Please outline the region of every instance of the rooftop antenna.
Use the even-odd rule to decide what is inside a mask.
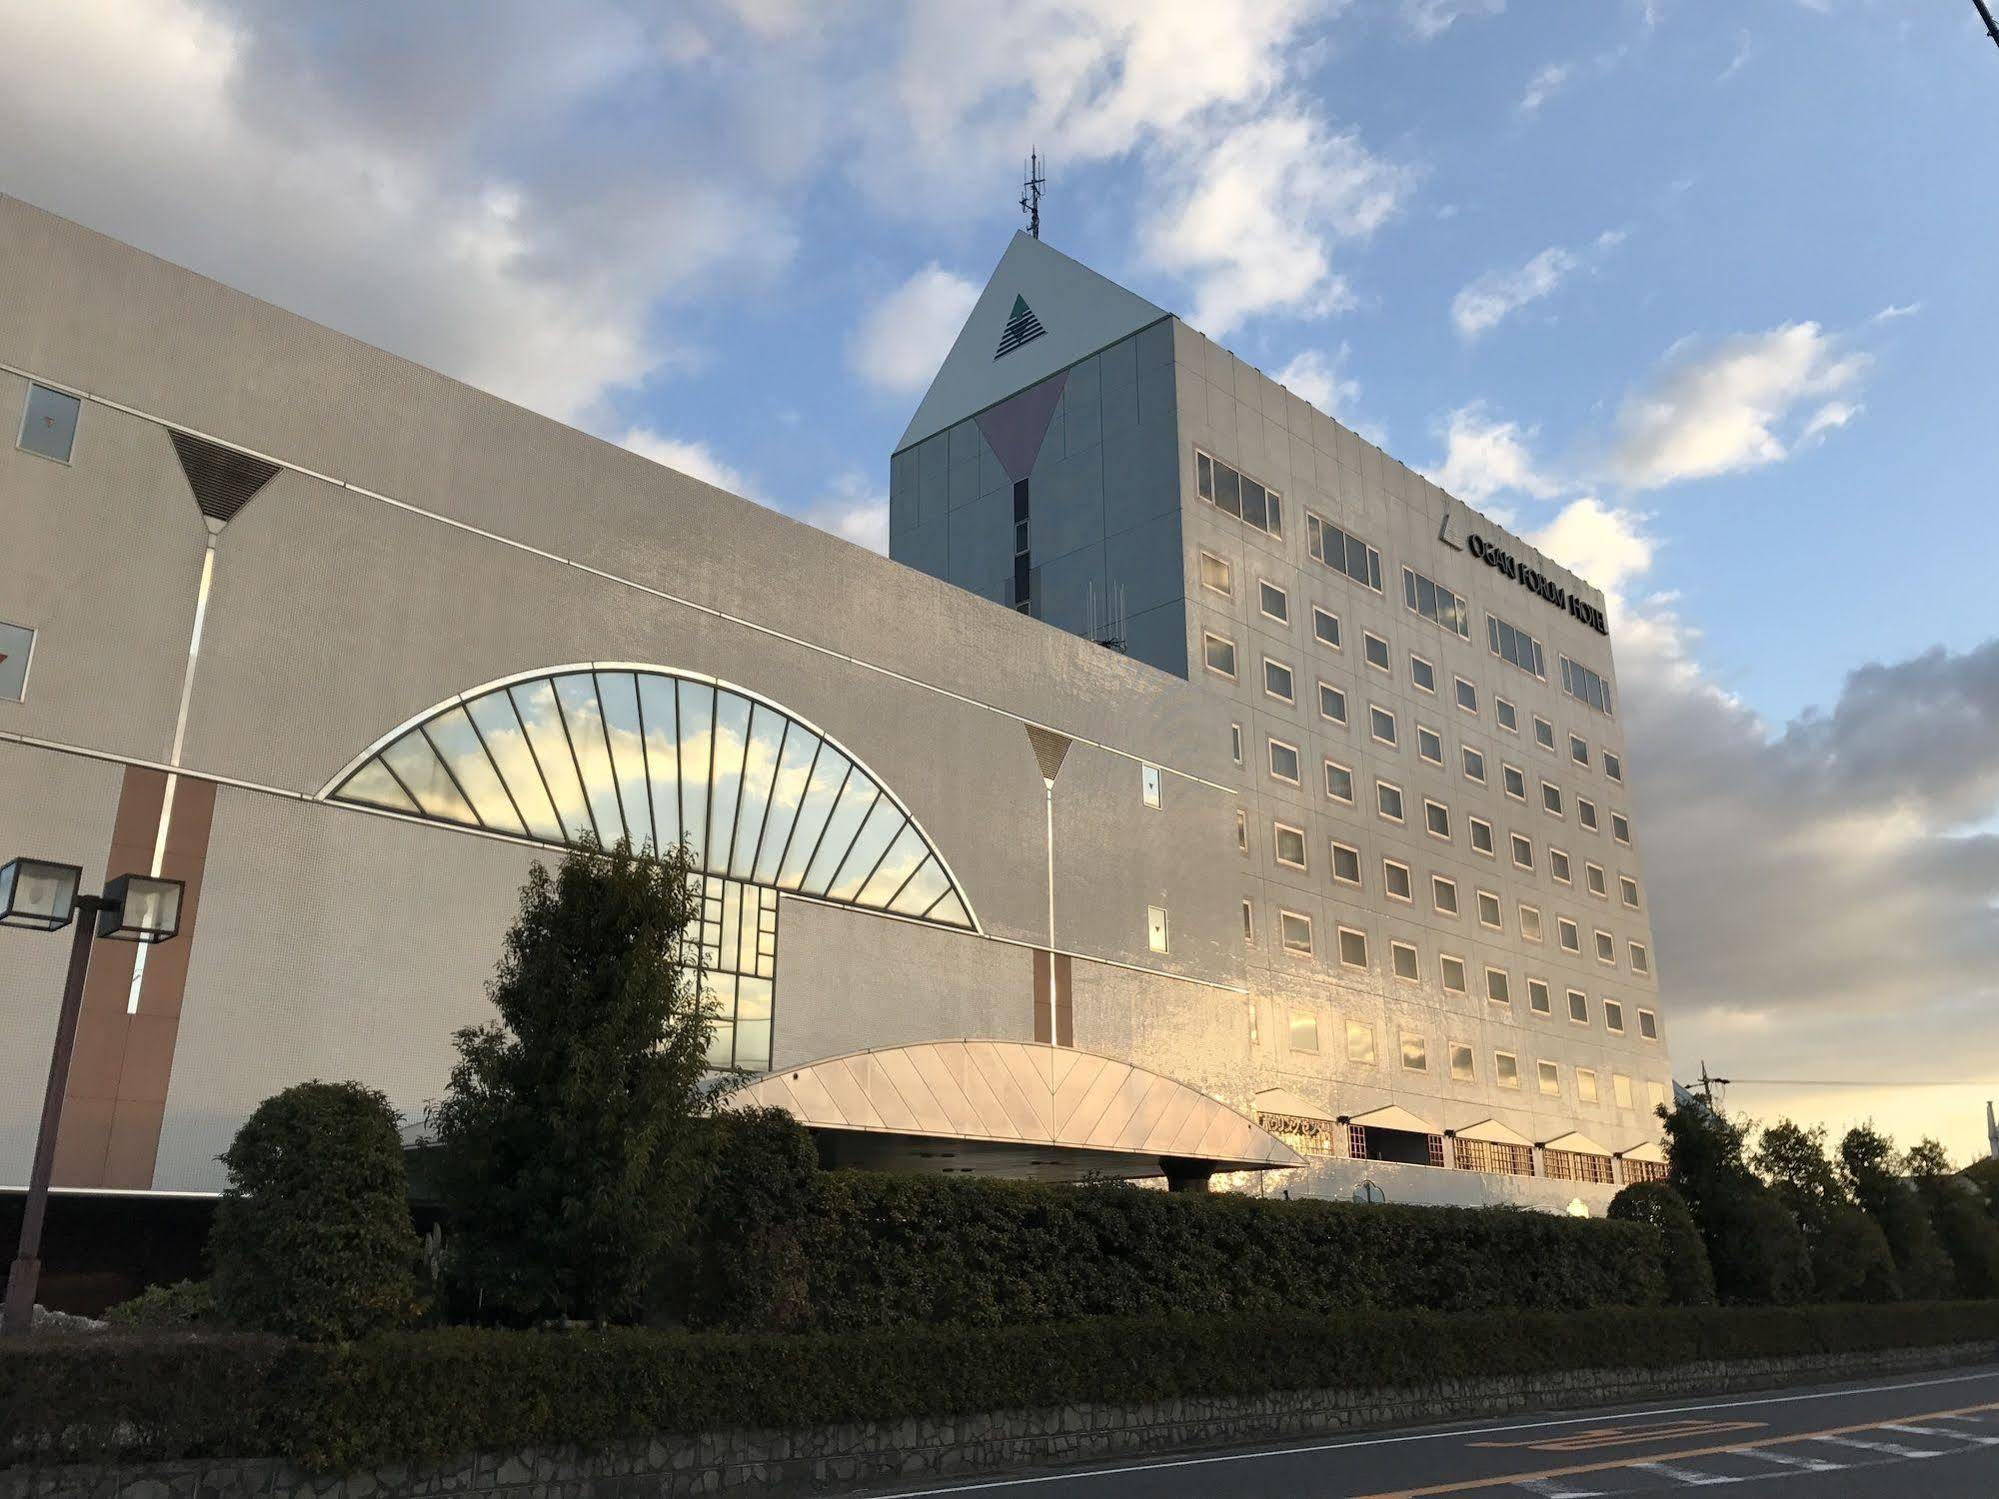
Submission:
[[[1039,159],[1037,150],[1031,152],[1024,179],[1019,206],[1029,219],[1029,232],[1036,240],[1040,240],[1040,203],[1045,182],[1044,165]]]

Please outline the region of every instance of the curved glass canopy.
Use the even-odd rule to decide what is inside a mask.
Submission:
[[[856,758],[804,720],[740,689],[657,668],[584,664],[502,681],[453,699],[392,734],[334,782],[322,796],[444,823],[570,846],[590,836],[606,846],[627,835],[636,849],[687,844],[695,871],[967,930],[976,924],[946,864],[893,794]]]

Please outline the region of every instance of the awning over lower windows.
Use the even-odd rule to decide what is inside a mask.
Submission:
[[[1287,1089],[1273,1088],[1259,1092],[1252,1097],[1252,1108],[1257,1115],[1271,1115],[1329,1124],[1338,1123],[1337,1116],[1325,1106],[1314,1103]]]
[[[1527,1138],[1494,1118],[1488,1118],[1458,1129],[1454,1133],[1456,1139],[1464,1141],[1476,1141],[1516,1147],[1530,1147],[1531,1143]]]
[[[1579,1132],[1571,1132],[1542,1143],[1544,1150],[1591,1155],[1608,1156],[1612,1153],[1604,1146]]]
[[[1442,1128],[1397,1105],[1388,1105],[1359,1114],[1349,1116],[1346,1122],[1370,1129],[1388,1129],[1420,1134],[1443,1134]]]
[[[1618,1153],[1621,1159],[1631,1162],[1640,1162],[1663,1165],[1667,1164],[1666,1153],[1656,1139],[1646,1139],[1638,1144]]]

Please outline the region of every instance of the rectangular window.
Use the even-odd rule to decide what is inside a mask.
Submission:
[[[1403,572],[1405,603],[1409,609],[1465,639],[1470,639],[1470,611],[1464,600],[1452,591],[1405,566]]]
[[[1449,810],[1444,804],[1426,799],[1425,804],[1426,829],[1431,835],[1448,840],[1451,835]]]
[[[1469,1082],[1475,1081],[1474,1049],[1468,1044],[1450,1043],[1450,1068],[1452,1081]]]
[[[1620,844],[1629,846],[1631,842],[1631,832],[1628,820],[1624,814],[1613,811],[1611,821],[1614,840]]]
[[[1289,1047],[1295,1051],[1315,1053],[1319,1050],[1318,1026],[1316,1014],[1304,1011],[1291,1011],[1289,1017]]]
[[[1457,915],[1459,911],[1457,888],[1454,881],[1444,876],[1432,876],[1434,910],[1444,914]]]
[[[1164,953],[1168,951],[1168,919],[1166,909],[1149,905],[1147,913],[1147,923],[1148,939],[1150,950],[1156,953]]]
[[[1546,680],[1545,655],[1540,642],[1526,632],[1493,615],[1488,614],[1488,637],[1489,651],[1541,680]]]
[[[1427,1071],[1427,1045],[1425,1037],[1405,1032],[1400,1035],[1400,1058],[1403,1069],[1418,1072]]]
[[[1370,734],[1376,741],[1393,746],[1398,743],[1398,732],[1396,720],[1393,713],[1376,705],[1370,705]]]
[[[1508,1052],[1495,1052],[1495,1080],[1500,1087],[1508,1089],[1516,1089],[1520,1086],[1517,1058],[1515,1054]]]
[[[1412,875],[1409,867],[1395,860],[1383,859],[1384,891],[1390,898],[1413,903],[1413,892]]]
[[[1367,935],[1362,931],[1343,926],[1338,928],[1340,962],[1345,966],[1363,969],[1368,967]]]
[[[1399,823],[1404,820],[1404,807],[1402,793],[1399,788],[1389,783],[1377,781],[1377,799],[1379,815],[1385,819]]]
[[[1592,1104],[1598,1103],[1598,1089],[1596,1072],[1589,1069],[1578,1068],[1575,1072],[1578,1102]]]
[[[1603,754],[1603,767],[1606,777],[1612,781],[1621,783],[1622,777],[1621,757],[1617,754],[1606,750]]]
[[[1280,910],[1280,940],[1285,951],[1294,955],[1309,956],[1313,953],[1312,921],[1309,916],[1295,912]]]
[[[1254,908],[1252,901],[1245,899],[1241,903],[1243,935],[1246,944],[1253,945],[1255,941]]]
[[[1564,814],[1563,797],[1560,788],[1552,783],[1543,781],[1541,785],[1542,800],[1545,811],[1558,817]]]
[[[1518,908],[1521,937],[1525,940],[1539,943],[1543,940],[1542,916],[1539,908],[1522,902]]]
[[[1475,685],[1460,676],[1454,679],[1455,700],[1458,706],[1465,711],[1474,714],[1478,713],[1478,691]]]
[[[1571,869],[1569,857],[1564,850],[1550,846],[1549,853],[1551,876],[1558,883],[1567,884],[1571,883]]]
[[[1370,632],[1364,632],[1364,659],[1369,666],[1384,672],[1390,672],[1389,644],[1386,640]]]
[[[1534,867],[1534,854],[1532,840],[1515,832],[1510,838],[1512,861],[1516,867],[1531,871]]]
[[[1394,976],[1399,979],[1413,982],[1419,980],[1418,952],[1414,945],[1398,941],[1391,941],[1391,966]]]
[[[1633,972],[1643,975],[1649,975],[1649,954],[1645,945],[1634,941],[1628,943],[1629,962]]]
[[[1318,684],[1318,701],[1320,714],[1324,719],[1344,725],[1349,720],[1346,697],[1343,691],[1321,680]]]
[[[1563,917],[1558,919],[1558,941],[1563,950],[1575,953],[1581,952],[1578,924],[1572,919]]]
[[[1232,565],[1229,561],[1204,550],[1199,553],[1199,581],[1202,586],[1225,596],[1232,596]]]
[[[1438,767],[1443,765],[1443,753],[1440,735],[1435,730],[1423,725],[1418,724],[1418,746],[1419,758]]]
[[[1204,661],[1207,669],[1233,680],[1236,676],[1236,651],[1234,643],[1227,638],[1204,632]]]
[[[1602,1004],[1606,1030],[1611,1033],[1621,1035],[1624,1031],[1623,1013],[1621,1003],[1605,999]]]
[[[1491,824],[1482,819],[1474,817],[1468,819],[1471,847],[1476,852],[1492,858],[1495,854],[1494,832]]]
[[[1418,690],[1434,694],[1436,687],[1436,678],[1434,665],[1425,659],[1412,653],[1410,658],[1412,683]]]
[[[1620,891],[1622,904],[1629,909],[1638,909],[1640,904],[1638,884],[1628,876],[1620,876]]]
[[[1285,591],[1266,580],[1259,579],[1259,608],[1264,615],[1280,622],[1288,623],[1290,619],[1288,605],[1288,597]]]
[[[1360,853],[1357,848],[1334,841],[1330,844],[1333,879],[1337,882],[1355,886],[1362,885]]]
[[[1599,929],[1595,931],[1595,944],[1597,957],[1600,962],[1614,966],[1615,962],[1614,940],[1611,933]]]
[[[1273,833],[1274,856],[1279,864],[1302,870],[1307,868],[1307,855],[1305,834],[1303,830],[1283,823],[1275,823]]]
[[[1580,737],[1571,734],[1569,742],[1572,762],[1585,766],[1590,765],[1590,754],[1588,742]]]
[[[1655,1042],[1658,1038],[1656,1013],[1648,1009],[1640,1009],[1638,1013],[1639,1031],[1642,1039]]]
[[[1584,991],[1571,989],[1566,993],[1570,1022],[1587,1025],[1589,1021],[1588,1002]]]
[[[1141,770],[1142,799],[1145,806],[1154,809],[1160,808],[1162,793],[1160,767],[1142,763]]]
[[[1196,453],[1197,489],[1201,498],[1259,530],[1274,536],[1283,536],[1279,495],[1244,475],[1234,468],[1197,449]]]
[[[1486,971],[1487,1000],[1494,1004],[1510,1005],[1510,983],[1508,973],[1503,969],[1488,967]]]
[[[1595,831],[1599,828],[1597,807],[1594,802],[1578,795],[1577,802],[1578,821],[1585,830]]]
[[[80,400],[76,396],[31,382],[27,392],[17,443],[19,450],[65,464],[70,463],[80,412]]]
[[[1236,836],[1239,852],[1247,854],[1249,846],[1247,831],[1247,815],[1244,809],[1238,808],[1236,812]]]
[[[1347,1058],[1349,1062],[1371,1066],[1376,1064],[1375,1032],[1372,1026],[1358,1021],[1348,1020],[1346,1024]]]
[[[1555,738],[1553,724],[1536,714],[1533,719],[1534,738],[1538,746],[1552,752],[1555,747]]]
[[[1441,955],[1439,959],[1439,968],[1442,987],[1448,992],[1460,994],[1467,992],[1467,984],[1465,966],[1461,958],[1450,955]]]
[[[1482,926],[1497,930],[1502,928],[1501,904],[1498,895],[1489,891],[1479,890],[1476,895],[1478,919]]]
[[[1230,727],[1231,735],[1231,753],[1233,763],[1239,765],[1243,763],[1243,743],[1242,728],[1239,723],[1232,723]]]
[[[1338,617],[1322,608],[1314,606],[1312,612],[1314,635],[1319,642],[1333,649],[1339,649],[1341,645],[1340,623]]]
[[[1560,659],[1564,690],[1575,699],[1608,716],[1613,716],[1611,695],[1606,681],[1595,672],[1564,655]]]
[[[1267,695],[1287,703],[1292,702],[1294,697],[1293,674],[1288,666],[1265,656],[1263,663],[1264,689]]]
[[[1381,558],[1376,549],[1315,514],[1307,512],[1308,542],[1311,556],[1328,567],[1377,592],[1382,592]]]
[[[1512,701],[1495,697],[1495,716],[1499,726],[1510,732],[1518,733],[1517,711]]]
[[[1591,894],[1600,898],[1607,898],[1606,876],[1602,867],[1587,861],[1585,867],[1587,889]]]
[[[1558,1063],[1541,1059],[1537,1064],[1537,1069],[1539,1092],[1544,1096],[1559,1096],[1560,1092],[1559,1070]]]
[[[1268,743],[1270,773],[1274,778],[1295,785],[1301,784],[1299,755],[1296,747],[1271,738]]]
[[[1328,759],[1323,762],[1326,795],[1332,799],[1351,806],[1354,800],[1354,787],[1353,774],[1350,768]]]
[[[1524,802],[1526,798],[1524,774],[1519,768],[1502,763],[1502,786],[1505,795],[1512,799]]]
[[[1615,1106],[1621,1109],[1629,1109],[1633,1107],[1631,1080],[1627,1075],[1613,1074],[1613,1095]]]
[[[1463,774],[1468,779],[1481,784],[1486,783],[1486,773],[1485,762],[1482,752],[1470,746],[1461,746],[1461,757]]]
[[[1545,980],[1530,978],[1528,982],[1530,1009],[1536,1014],[1546,1016],[1551,1013],[1550,988]]]

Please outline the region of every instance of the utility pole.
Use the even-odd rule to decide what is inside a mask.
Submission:
[[[1999,45],[1999,23],[1995,23],[1994,15],[1985,0],[1973,0],[1989,36],[1994,40],[1995,45]]]
[[[1045,182],[1043,165],[1038,158],[1038,149],[1031,153],[1024,179],[1019,206],[1029,219],[1029,233],[1037,240],[1041,238],[1039,208]]]
[[[1724,1087],[1731,1081],[1726,1078],[1709,1076],[1704,1059],[1701,1064],[1701,1072],[1698,1082],[1699,1088],[1710,1111],[1716,1110],[1714,1090],[1717,1086]]]

